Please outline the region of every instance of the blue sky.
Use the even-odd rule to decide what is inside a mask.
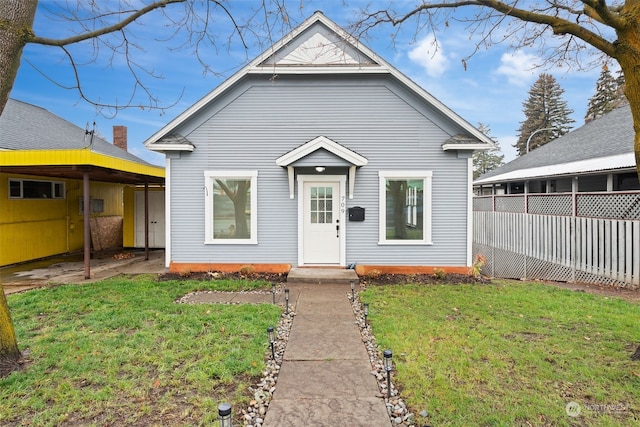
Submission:
[[[473,125],[484,124],[491,129],[491,136],[498,140],[506,161],[515,159],[515,143],[520,122],[524,120],[522,105],[531,86],[541,72],[551,73],[565,91],[564,97],[573,113],[576,128],[582,124],[588,100],[593,94],[600,67],[586,71],[567,68],[540,68],[541,60],[533,50],[513,50],[506,44],[480,50],[467,61],[466,70],[461,61],[474,51],[473,36],[462,24],[450,20],[448,26],[440,25],[441,31],[437,31],[437,50],[432,32],[423,31],[417,35],[408,31],[398,34],[393,44],[390,36],[394,29],[388,26],[378,28],[362,42]],[[96,125],[96,130],[108,141],[112,141],[112,125],[128,126],[128,144],[130,152],[154,164],[164,165],[164,156],[144,149],[143,142],[172,119],[215,88],[263,50],[254,39],[248,38],[249,49],[245,50],[237,40],[229,46],[205,47],[199,53],[213,71],[206,73],[192,50],[179,48],[183,32],[175,39],[167,40],[173,30],[162,15],[154,14],[141,19],[129,32],[144,50],[133,52],[134,62],[161,75],[161,79],[143,78],[152,93],[165,105],[176,104],[164,111],[134,108],[119,111],[114,118],[108,109],[99,110],[82,100],[77,91],[59,87],[73,85],[73,74],[60,48],[30,45],[25,48],[18,76],[10,97],[40,106],[81,127]],[[107,49],[100,49],[94,62],[94,47],[92,43],[82,43],[69,47],[78,61],[86,64],[79,67],[82,89],[93,98],[109,104],[125,102],[133,93],[131,75],[122,56],[110,57]],[[340,1],[301,2],[294,0],[290,2],[291,22],[297,24],[317,10],[322,10],[332,20],[343,26],[354,20],[357,9],[371,3],[386,9],[388,2]],[[57,6],[52,2],[41,0],[36,18],[35,28],[37,35],[58,38],[70,35],[70,25],[51,14]],[[232,1],[234,17],[246,15],[257,1]],[[228,24],[220,16],[219,32],[221,42],[228,34]]]

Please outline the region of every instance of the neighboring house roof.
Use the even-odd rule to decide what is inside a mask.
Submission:
[[[636,164],[633,150],[634,138],[633,121],[629,105],[624,105],[599,118],[588,123],[500,167],[481,176],[473,182],[477,185],[500,182],[557,176],[581,174],[600,171],[630,168],[635,168]]]
[[[414,82],[400,72],[329,19],[321,12],[316,12],[288,35],[268,49],[234,75],[182,113],[145,141],[145,145],[148,149],[156,151],[193,151],[194,147],[186,138],[174,132],[179,126],[247,75],[268,75],[273,76],[291,74],[301,75],[324,74],[358,75],[377,74],[390,75],[402,83],[446,118],[458,126],[465,134],[458,137],[454,143],[447,141],[443,146],[443,150],[457,149],[464,150],[491,149],[494,145],[490,138],[471,125]]]
[[[83,170],[77,166],[84,166],[92,172],[94,180],[129,183],[140,182],[164,182],[164,168],[150,164],[121,148],[113,145],[97,135],[92,135],[85,130],[67,121],[40,107],[13,99],[9,99],[0,118],[0,171],[36,175],[63,177],[78,179],[82,178]]]

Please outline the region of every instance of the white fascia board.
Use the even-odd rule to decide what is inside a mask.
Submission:
[[[379,68],[377,65],[372,67],[362,66],[320,66],[316,67],[304,66],[270,66],[258,67],[248,71],[247,74],[258,75],[321,75],[326,74],[330,75],[337,74],[343,75],[356,74],[390,74],[388,70]]]
[[[167,151],[183,151],[194,152],[195,146],[191,144],[151,144],[145,147],[152,151],[162,152]]]
[[[481,184],[520,180],[526,179],[559,176],[575,174],[583,174],[588,172],[603,171],[635,167],[635,157],[634,153],[626,153],[620,155],[610,156],[559,164],[517,170],[474,181],[474,184]]]
[[[279,166],[289,166],[296,161],[299,160],[321,148],[326,150],[355,166],[365,166],[369,161],[364,157],[356,153],[324,136],[320,136],[306,143],[276,159],[276,164]]]
[[[486,144],[475,143],[465,144],[458,144],[452,143],[454,144],[443,144],[442,147],[443,151],[454,150],[488,150],[494,147]]]

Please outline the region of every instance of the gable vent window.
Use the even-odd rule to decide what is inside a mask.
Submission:
[[[14,199],[64,199],[65,193],[64,187],[64,182],[58,181],[35,180],[9,179],[9,198]]]

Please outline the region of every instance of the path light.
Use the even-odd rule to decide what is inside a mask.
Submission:
[[[363,308],[363,312],[365,319],[365,325],[366,325],[368,314],[369,316],[369,303],[364,303]]]
[[[271,326],[267,328],[268,336],[269,341],[270,343],[272,354],[272,358],[275,362],[275,351],[274,346],[275,340],[274,327],[271,327]]]
[[[392,367],[393,367],[392,358],[392,351],[387,349],[383,351],[383,365],[385,370],[387,374],[387,392],[388,398],[391,398],[391,379],[390,379]]]
[[[273,300],[273,304],[276,304],[276,284],[274,283],[272,283],[272,292]]]
[[[284,292],[285,292],[286,310],[286,314],[289,314],[289,289],[285,289]]]
[[[232,427],[232,419],[231,415],[232,409],[231,405],[228,403],[221,403],[218,407],[219,420],[220,422],[220,427]]]
[[[355,301],[355,297],[354,293],[355,289],[355,282],[356,281],[352,280],[350,282],[351,293],[351,297],[353,301]]]

